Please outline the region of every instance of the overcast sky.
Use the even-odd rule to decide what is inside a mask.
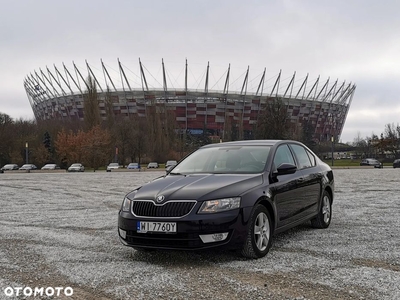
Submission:
[[[128,68],[137,69],[139,58],[154,76],[158,76],[162,57],[172,77],[171,84],[183,88],[176,82],[187,58],[189,67],[206,68],[208,61],[216,82],[230,63],[238,76],[230,80],[244,81],[240,77],[250,65],[250,78],[257,78],[267,67],[267,78],[275,78],[281,69],[283,79],[291,77],[295,71],[298,81],[308,74],[311,81],[321,75],[321,80],[336,80],[357,85],[341,138],[342,142],[352,142],[359,133],[363,137],[382,133],[387,123],[400,123],[400,34],[399,1],[341,0],[261,0],[257,1],[219,0],[141,1],[129,0],[71,0],[65,1],[43,0],[30,1],[26,0],[10,1],[0,0],[1,9],[0,34],[0,112],[8,114],[13,118],[34,119],[33,113],[23,86],[23,79],[34,70],[53,68],[53,64],[61,68],[63,62],[71,66],[73,60],[78,67],[85,67],[85,60],[101,69],[100,59],[113,70],[118,69],[117,58]]]

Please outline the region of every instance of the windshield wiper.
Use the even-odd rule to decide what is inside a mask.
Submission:
[[[176,172],[171,172],[167,174],[176,175],[184,175],[184,174]]]

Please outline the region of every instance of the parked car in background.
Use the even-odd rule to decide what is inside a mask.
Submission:
[[[20,170],[35,170],[38,168],[33,164],[26,164],[22,165],[19,169]]]
[[[159,166],[157,162],[150,162],[147,166],[148,169],[153,168],[158,168]]]
[[[140,164],[138,163],[129,163],[127,167],[127,169],[140,169]]]
[[[224,143],[211,144],[200,148],[185,158],[170,172],[128,193],[123,200],[118,217],[118,229],[120,241],[125,245],[141,250],[160,249],[198,250],[216,247],[238,249],[244,257],[259,258],[267,254],[272,244],[273,235],[308,221],[315,228],[326,228],[330,225],[334,195],[334,176],[330,166],[323,162],[308,148],[300,142],[284,140],[249,140]],[[329,240],[329,236],[319,233],[317,238]]]
[[[368,159],[364,159],[360,162],[360,166],[374,166],[376,168],[383,168],[383,164],[377,160],[372,158],[366,158]]]
[[[121,168],[122,167],[118,164],[120,163],[110,163],[107,167],[106,171],[108,172],[112,172],[110,171],[113,170]]]
[[[400,159],[395,159],[397,160],[394,160],[393,164],[393,168],[400,168]]]
[[[165,168],[172,167],[177,165],[177,161],[175,160],[168,160],[165,165]]]
[[[56,164],[48,164],[44,165],[41,169],[42,170],[56,170],[61,168]]]
[[[16,164],[7,164],[5,165],[0,169],[4,171],[11,170],[18,170],[19,168],[20,167]]]
[[[84,166],[80,163],[74,163],[66,170],[69,172],[84,172],[85,170]]]

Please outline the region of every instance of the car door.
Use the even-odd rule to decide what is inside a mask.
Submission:
[[[289,144],[295,156],[298,166],[300,170],[299,171],[302,175],[302,179],[298,181],[298,189],[302,192],[299,195],[301,203],[301,210],[299,213],[299,218],[304,217],[308,215],[316,213],[318,210],[318,202],[320,198],[321,188],[322,175],[319,171],[316,161],[315,156],[307,149],[301,145],[295,144]]]
[[[289,224],[295,220],[298,213],[302,209],[301,197],[298,182],[302,179],[303,173],[299,170],[297,170],[292,174],[275,175],[271,174],[271,182],[270,189],[273,195],[273,199],[276,208],[277,224],[277,229]],[[276,172],[278,167],[283,164],[289,164],[296,165],[296,162],[290,149],[287,144],[282,144],[276,150],[273,160],[273,168],[272,173]]]

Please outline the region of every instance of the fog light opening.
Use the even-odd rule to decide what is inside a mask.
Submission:
[[[119,229],[119,233],[121,237],[121,238],[126,239],[126,231],[121,229],[120,227]]]
[[[208,243],[224,241],[227,237],[228,236],[228,232],[224,232],[226,233],[218,233],[203,235],[199,235],[203,243]]]

